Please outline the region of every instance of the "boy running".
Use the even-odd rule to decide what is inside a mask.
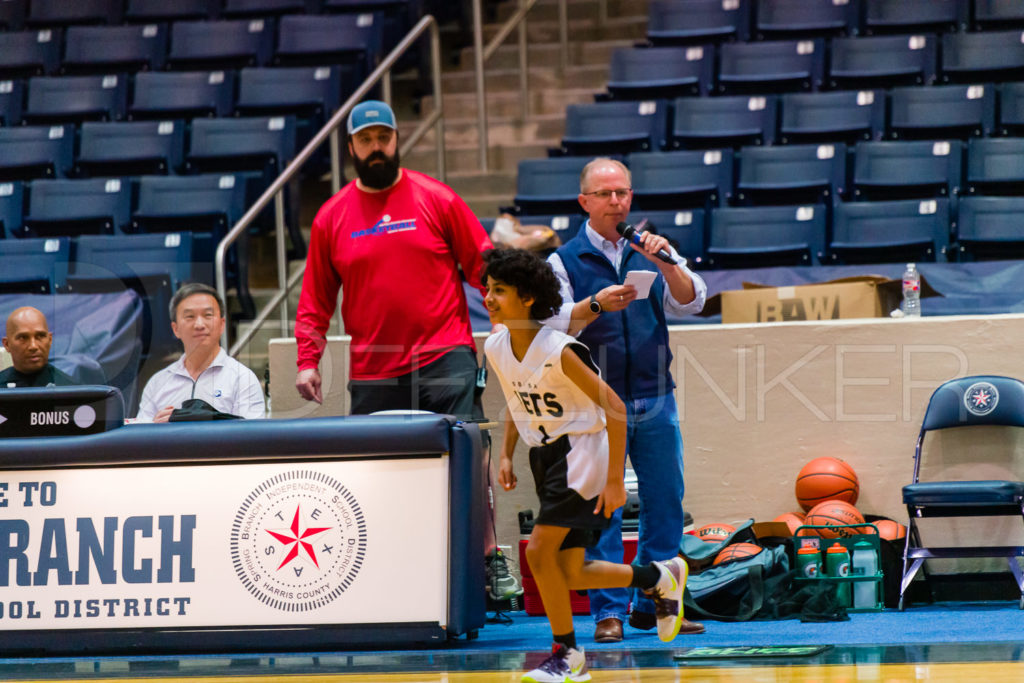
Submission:
[[[538,668],[523,675],[523,682],[550,683],[590,681],[584,650],[577,647],[568,590],[631,587],[642,588],[655,603],[659,638],[668,643],[678,634],[682,618],[682,596],[687,577],[687,564],[679,557],[641,567],[600,561],[585,561],[584,549],[596,542],[613,512],[627,500],[623,480],[626,434],[625,405],[600,377],[586,347],[567,335],[540,324],[561,304],[558,281],[546,262],[533,253],[515,249],[499,249],[486,252],[482,279],[487,291],[484,301],[492,323],[501,326],[485,341],[485,354],[503,389],[508,406],[498,480],[506,491],[517,487],[512,458],[519,436],[530,446],[530,463],[541,508],[525,551],[553,632],[552,654]]]

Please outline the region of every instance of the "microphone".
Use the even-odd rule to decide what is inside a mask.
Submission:
[[[641,246],[640,234],[647,222],[647,218],[643,218],[638,226],[639,230],[633,226],[628,225],[624,222],[620,222],[616,227],[616,231],[622,236],[637,246]],[[677,265],[676,259],[665,249],[661,249],[654,255],[664,262],[673,265]]]

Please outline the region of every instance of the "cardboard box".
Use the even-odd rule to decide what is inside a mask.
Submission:
[[[876,276],[859,276],[810,285],[775,287],[753,283],[743,283],[743,290],[721,292],[719,296],[723,323],[776,322],[857,318],[888,317],[891,310],[899,307],[902,295],[902,281]],[[922,297],[939,295],[922,278],[921,287]]]

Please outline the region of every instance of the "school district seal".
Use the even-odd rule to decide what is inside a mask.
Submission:
[[[355,496],[334,478],[313,470],[297,470],[283,473],[261,482],[246,498],[239,509],[231,530],[230,551],[236,574],[249,592],[266,605],[284,611],[307,611],[317,609],[333,601],[352,585],[363,564],[367,542],[366,522]]]

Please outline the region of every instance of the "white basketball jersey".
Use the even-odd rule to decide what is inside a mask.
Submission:
[[[609,451],[604,410],[596,404],[565,375],[561,361],[562,350],[569,345],[587,349],[570,336],[545,326],[539,330],[521,362],[513,355],[508,328],[502,326],[485,341],[485,353],[506,397],[507,407],[523,441],[531,447],[547,445],[564,435],[569,439],[571,449],[567,456],[567,485],[587,500],[603,492],[606,483]]]

